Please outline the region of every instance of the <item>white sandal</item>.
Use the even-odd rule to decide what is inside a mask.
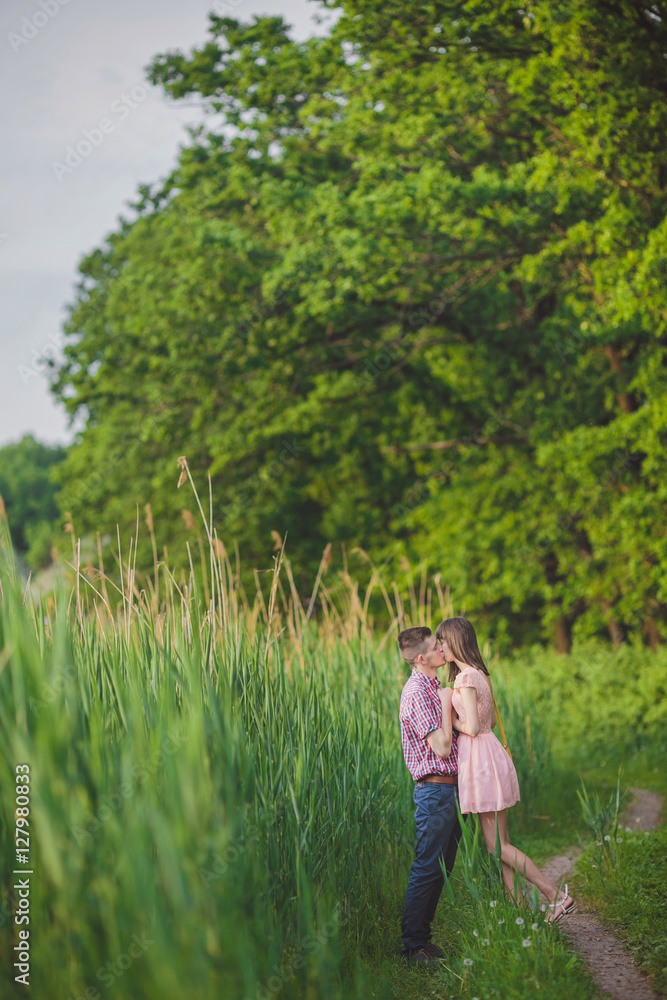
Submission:
[[[552,919],[547,922],[551,923],[555,923],[562,919],[566,915],[570,914],[576,911],[576,904],[573,898],[569,894],[569,889],[568,884],[565,884],[563,889],[560,891],[564,893],[563,899],[549,905],[549,909],[554,911],[554,915]],[[573,899],[570,905],[566,907],[564,902],[569,898]],[[560,906],[561,911],[559,914],[557,911]]]

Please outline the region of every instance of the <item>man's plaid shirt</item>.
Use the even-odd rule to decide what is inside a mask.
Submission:
[[[428,774],[440,774],[453,775],[458,773],[458,752],[456,732],[452,736],[452,744],[450,756],[445,759],[438,757],[431,748],[425,737],[430,733],[440,728],[442,720],[442,708],[440,699],[437,693],[440,686],[438,678],[430,678],[414,668],[411,675],[404,686],[401,697],[399,712],[403,750],[407,767],[415,781]]]

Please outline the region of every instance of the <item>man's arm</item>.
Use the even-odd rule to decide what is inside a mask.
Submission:
[[[436,755],[444,759],[450,756],[452,741],[452,729],[451,704],[452,692],[450,688],[442,688],[437,691],[442,705],[442,716],[441,727],[431,732],[426,736],[426,740]]]

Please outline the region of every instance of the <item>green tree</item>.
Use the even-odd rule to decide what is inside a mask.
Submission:
[[[199,129],[166,182],[140,190],[136,217],[81,263],[82,282],[67,330],[71,339],[54,388],[72,413],[87,413],[87,428],[60,471],[64,499],[80,529],[133,523],[136,504],[152,503],[156,524],[167,524],[171,552],[185,541],[174,482],[177,456],[185,453],[201,488],[210,471],[220,535],[238,541],[248,560],[266,559],[272,531],[287,532],[300,574],[309,576],[326,541],[362,546],[393,562],[406,555],[436,567],[496,635],[522,641],[552,635],[565,651],[573,634],[608,630],[617,643],[639,625],[655,643],[665,622],[663,497],[665,328],[665,22],[659,9],[626,2],[500,4],[443,2],[388,6],[376,0],[350,0],[329,36],[296,44],[279,17],[245,24],[211,15],[211,41],[189,56],[171,53],[155,58],[148,75],[176,99],[199,93],[227,123],[222,131]]]
[[[35,440],[32,435],[25,435],[19,442],[0,447],[0,493],[6,509],[12,541],[17,551],[24,555],[29,565],[39,568],[49,562],[54,533],[54,526],[59,514],[56,498],[57,488],[52,479],[52,470],[65,459],[65,448],[47,446]]]

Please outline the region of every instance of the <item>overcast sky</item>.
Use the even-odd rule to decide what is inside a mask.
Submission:
[[[61,342],[66,303],[73,302],[78,262],[117,227],[118,216],[134,217],[126,202],[135,199],[138,185],[164,178],[175,164],[179,146],[190,139],[184,127],[202,120],[197,107],[182,107],[145,82],[144,68],[156,54],[175,49],[186,51],[206,41],[211,0],[9,0],[2,0],[0,11],[0,87],[4,100],[1,114],[0,207],[0,446],[30,433],[45,443],[69,443],[74,433],[65,414],[52,397],[45,376],[36,373]],[[326,30],[312,21],[321,8],[308,0],[226,0],[230,15],[246,21],[254,14],[282,14],[298,39]],[[70,154],[68,172],[53,164],[67,165],[67,146],[76,147],[105,118],[109,124],[105,133],[92,132],[89,153],[77,163]]]

